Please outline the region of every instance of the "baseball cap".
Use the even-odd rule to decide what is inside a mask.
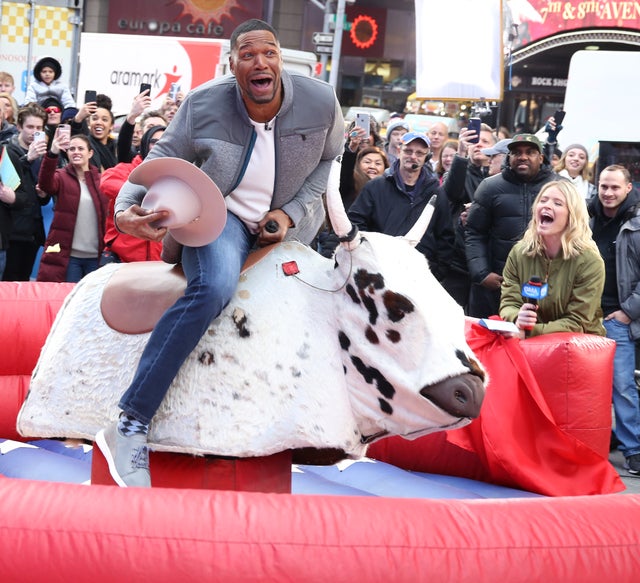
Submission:
[[[512,138],[507,138],[499,141],[490,148],[484,148],[480,151],[487,156],[491,156],[499,154],[508,154],[508,145],[512,142]]]
[[[519,144],[529,144],[535,146],[541,154],[543,151],[543,146],[540,140],[533,134],[523,133],[524,134],[519,134],[513,137],[510,144],[507,146],[509,151],[511,151]]]
[[[430,142],[429,138],[425,134],[421,132],[417,132],[413,131],[414,132],[409,132],[403,135],[402,140],[405,145],[415,140],[422,140],[428,148],[430,146]]]

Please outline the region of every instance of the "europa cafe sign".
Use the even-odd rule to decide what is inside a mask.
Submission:
[[[514,45],[521,46],[548,36],[554,35],[567,31],[586,28],[623,28],[640,30],[640,2],[631,0],[572,0],[568,1],[556,0],[522,0],[515,2],[507,0],[504,4],[505,17],[505,26],[510,27],[512,23],[520,23],[518,27],[518,37]]]
[[[235,27],[249,18],[262,18],[264,0],[164,0],[160,2],[156,0],[109,0],[108,33],[207,38],[228,38]]]

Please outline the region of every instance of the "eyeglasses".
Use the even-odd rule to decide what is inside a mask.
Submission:
[[[61,109],[58,107],[54,106],[50,106],[49,108],[48,106],[45,110],[48,114],[57,113],[61,113]]]
[[[407,154],[408,156],[412,156],[414,155],[419,158],[426,157],[428,153],[429,152],[419,150],[417,151],[410,148],[403,148],[403,152]]]

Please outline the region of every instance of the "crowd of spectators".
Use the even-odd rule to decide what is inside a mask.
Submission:
[[[61,64],[53,57],[43,57],[34,66],[32,83],[28,86],[24,104],[19,106],[13,96],[16,86],[10,73],[0,72],[0,141],[17,175],[18,183],[14,190],[5,184],[0,191],[0,277],[6,281],[76,281],[106,262],[160,258],[160,244],[151,245],[117,233],[113,226],[113,200],[117,194],[114,184],[122,185],[130,171],[140,162],[161,136],[185,96],[180,92],[175,101],[166,97],[161,110],[152,110],[149,90],[133,96],[132,105],[118,135],[114,135],[114,118],[111,99],[105,94],[86,95],[84,101],[76,103],[69,88],[60,79],[62,72]],[[144,142],[143,137],[152,127],[156,129]],[[130,253],[127,244],[134,248]]]

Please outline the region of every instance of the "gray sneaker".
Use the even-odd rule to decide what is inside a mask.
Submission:
[[[130,436],[125,436],[120,433],[116,422],[100,432],[96,435],[96,443],[107,461],[111,476],[120,487],[151,487],[151,482],[149,468],[148,445],[145,435],[137,434]]]

